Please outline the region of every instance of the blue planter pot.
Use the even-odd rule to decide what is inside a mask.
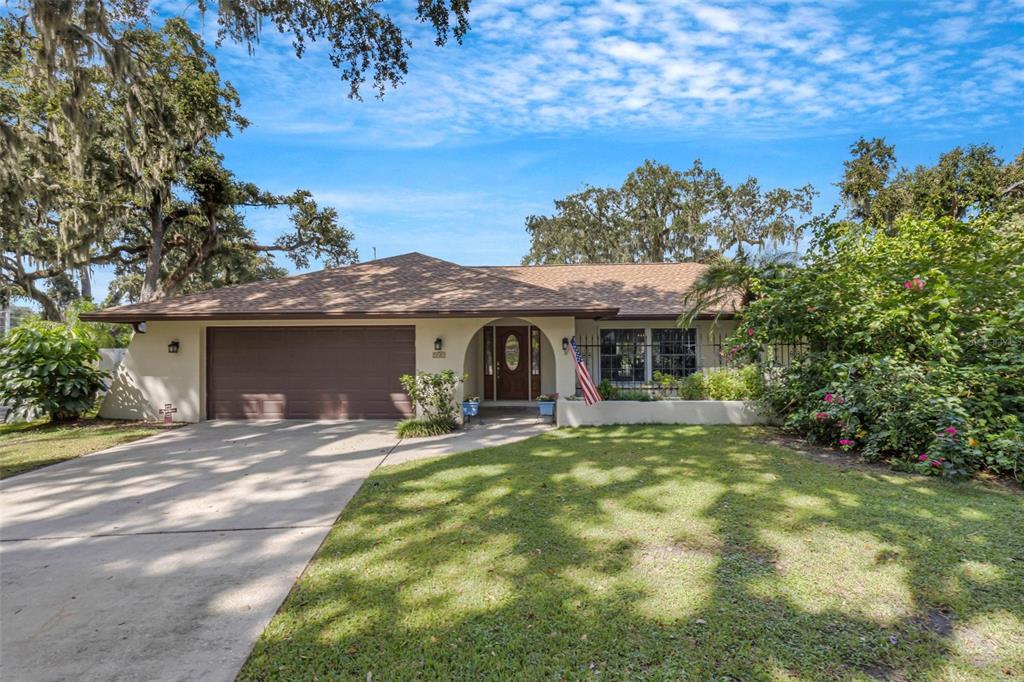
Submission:
[[[539,415],[542,416],[554,416],[555,404],[557,404],[553,401],[538,401]]]
[[[462,404],[463,415],[469,417],[473,417],[478,415],[479,411],[479,402],[474,402],[464,401]]]

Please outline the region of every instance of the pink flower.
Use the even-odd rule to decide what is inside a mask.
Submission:
[[[827,403],[832,403],[834,400],[834,395],[831,393],[826,393],[824,397],[824,401]]]
[[[855,444],[855,441],[848,439],[841,439],[838,441],[840,445],[845,447],[847,446],[851,446]]]
[[[905,289],[911,289],[913,285],[913,283],[909,280],[908,280],[904,282],[904,285]]]
[[[936,468],[938,468],[942,466],[941,462],[937,461],[932,461],[931,463],[931,467]]]
[[[952,426],[945,428],[945,433],[951,436],[955,436],[958,432],[956,428]]]
[[[747,329],[747,333],[749,337],[753,337],[755,333],[754,329],[755,328],[751,327]]]
[[[918,461],[923,462],[928,460],[928,455],[926,454],[920,454],[918,457]]]
[[[917,290],[919,291],[925,289],[925,281],[920,278],[916,276],[910,280],[905,280],[904,285],[905,289],[911,290]]]
[[[821,421],[825,421],[829,419],[830,415],[826,412],[817,412],[815,416],[817,420]]]

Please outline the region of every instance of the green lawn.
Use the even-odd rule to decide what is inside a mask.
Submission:
[[[558,430],[522,443],[378,470],[345,510],[320,551],[258,642],[239,678],[243,680],[406,679],[689,679],[702,680],[939,679],[1018,679],[1024,676],[1024,494],[975,482],[958,484],[826,461],[761,442],[770,432],[755,429],[651,426]]]
[[[66,424],[55,424],[45,421],[0,424],[0,479],[40,467],[74,458],[157,433],[163,428],[158,424],[94,419],[87,419]]]

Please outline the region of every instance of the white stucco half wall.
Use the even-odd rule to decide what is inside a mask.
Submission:
[[[571,427],[591,425],[630,424],[683,424],[706,425],[747,425],[766,424],[770,421],[756,409],[756,404],[749,401],[685,400],[635,401],[604,401],[589,406],[581,400],[559,400],[557,406],[557,425]]]

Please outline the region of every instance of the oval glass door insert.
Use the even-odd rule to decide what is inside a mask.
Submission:
[[[515,371],[519,365],[520,361],[520,346],[518,338],[515,334],[509,334],[506,338],[504,346],[504,356],[506,367],[511,371]]]

